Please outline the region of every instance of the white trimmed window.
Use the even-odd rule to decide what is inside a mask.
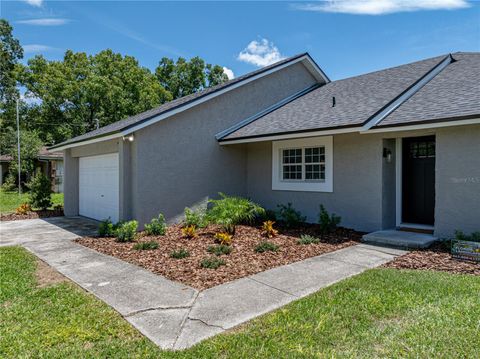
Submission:
[[[332,136],[298,139],[272,142],[272,190],[308,191],[329,192],[333,192],[333,140]]]

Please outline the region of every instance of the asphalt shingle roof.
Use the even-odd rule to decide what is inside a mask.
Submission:
[[[301,53],[257,70],[235,78],[224,83],[203,90],[196,93],[173,100],[153,109],[144,112],[116,122],[98,129],[76,137],[50,147],[53,148],[94,138],[104,136],[122,131],[152,118],[183,106],[196,100],[233,85],[274,68],[295,60],[309,54],[307,53]]]
[[[423,122],[446,120],[457,118],[480,117],[480,53],[455,53],[451,56],[455,60],[416,93],[377,125],[377,127],[394,126]]]
[[[444,55],[412,63],[341,80],[333,81],[310,92],[269,113],[245,126],[222,138],[222,140],[231,140],[235,139],[269,135],[335,128],[361,126],[379,111],[420,79],[448,56]],[[336,104],[332,106],[333,96]]]

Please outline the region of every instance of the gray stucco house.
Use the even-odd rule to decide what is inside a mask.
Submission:
[[[137,219],[142,225],[161,212],[171,221],[178,220],[186,206],[194,207],[220,192],[248,197],[268,208],[275,209],[277,204],[290,202],[315,222],[320,204],[340,215],[344,226],[367,232],[390,228],[407,227],[431,230],[439,237],[450,236],[456,228],[469,232],[480,229],[480,53],[454,53],[332,82],[306,52],[193,95],[187,96],[56,145],[52,149],[64,151],[64,176],[65,212],[67,216],[81,215],[97,219]]]

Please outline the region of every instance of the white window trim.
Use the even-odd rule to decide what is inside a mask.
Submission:
[[[325,136],[321,137],[314,137],[281,141],[272,141],[272,190],[300,191],[317,192],[333,192],[333,136]],[[282,180],[282,157],[281,155],[282,149],[297,148],[319,147],[321,146],[325,147],[325,181]],[[304,155],[304,151],[302,151],[302,156]],[[301,162],[305,162],[303,158]]]

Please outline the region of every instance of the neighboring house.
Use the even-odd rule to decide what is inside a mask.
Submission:
[[[46,147],[42,147],[39,151],[35,165],[36,171],[40,171],[46,175],[51,180],[52,186],[52,191],[59,193],[63,193],[63,152],[54,152],[48,151]],[[4,182],[7,175],[8,175],[10,163],[13,159],[11,155],[0,155],[0,186]]]
[[[480,229],[480,53],[454,53],[337,81],[330,81],[308,54],[298,55],[204,91],[178,99],[151,110],[112,124],[54,146],[55,150],[65,150],[65,213],[100,219],[110,217],[114,220],[136,218],[142,225],[161,212],[171,221],[180,219],[185,207],[200,205],[219,192],[248,197],[268,208],[275,209],[278,203],[289,203],[316,222],[320,204],[342,217],[342,225],[363,231],[400,227],[431,229],[440,237],[450,236],[456,228],[469,232]]]

